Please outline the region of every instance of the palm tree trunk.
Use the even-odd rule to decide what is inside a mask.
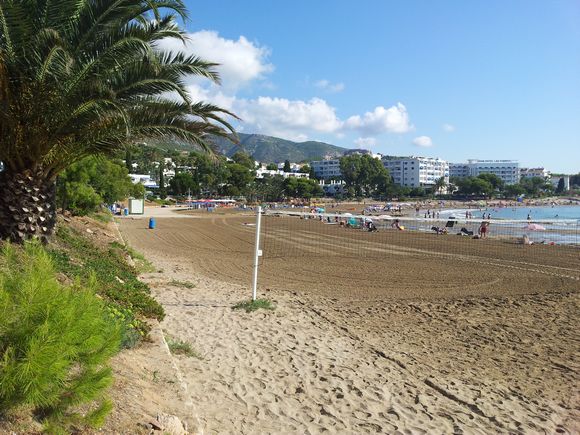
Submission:
[[[10,240],[17,243],[21,243],[30,238],[39,238],[44,244],[53,231],[56,223],[56,192],[55,183],[47,180],[42,172],[25,171],[16,173],[7,168],[0,173],[0,239]]]

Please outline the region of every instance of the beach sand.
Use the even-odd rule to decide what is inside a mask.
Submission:
[[[578,317],[580,302],[577,267],[578,251],[563,251],[561,258],[551,259],[542,264],[520,257],[516,268],[506,268],[490,253],[497,247],[480,248],[470,263],[477,277],[486,270],[488,281],[453,273],[436,276],[431,273],[446,259],[413,251],[417,247],[402,239],[393,243],[400,255],[389,255],[396,267],[376,272],[380,258],[371,258],[349,266],[343,256],[337,268],[323,267],[328,258],[303,254],[263,263],[261,294],[274,302],[276,310],[247,313],[230,308],[237,301],[249,298],[252,228],[244,224],[245,217],[214,216],[200,219],[159,219],[156,231],[145,231],[146,221],[125,219],[118,222],[125,239],[164,272],[144,276],[168,314],[161,326],[166,335],[189,342],[202,358],[175,356],[194,410],[183,408],[178,416],[208,433],[393,433],[399,432],[476,433],[521,432],[576,433],[580,428]],[[376,273],[362,280],[364,273],[352,274],[362,266]],[[168,283],[191,280],[194,289]],[[545,291],[525,290],[534,282]],[[514,266],[508,251],[503,264]],[[477,268],[477,258],[492,262]],[[319,272],[318,281],[304,275]],[[290,271],[302,279],[291,281]]]

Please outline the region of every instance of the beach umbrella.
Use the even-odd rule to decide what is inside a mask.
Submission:
[[[532,223],[525,226],[525,229],[532,231],[545,231],[546,229],[545,227],[539,224]]]

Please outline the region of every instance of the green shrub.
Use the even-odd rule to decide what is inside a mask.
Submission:
[[[69,430],[72,425],[86,424],[98,426],[112,407],[105,394],[112,381],[111,369],[107,365],[109,358],[118,352],[120,341],[120,327],[105,310],[104,303],[94,295],[94,290],[89,286],[95,284],[94,278],[88,281],[89,287],[82,287],[79,283],[66,287],[57,282],[51,258],[38,243],[27,243],[23,249],[4,244],[0,257],[0,413],[23,405],[32,407],[51,432]],[[84,412],[77,410],[80,404]]]
[[[175,355],[184,355],[189,357],[193,357],[199,359],[203,359],[200,353],[193,349],[190,343],[177,339],[170,337],[166,337],[166,341],[168,346],[171,353]]]
[[[57,266],[57,269],[72,278],[78,277],[84,282],[92,272],[97,276],[99,287],[98,293],[109,300],[133,311],[136,315],[163,320],[164,316],[163,307],[151,296],[149,286],[137,279],[138,271],[127,263],[123,257],[123,253],[118,244],[112,246],[107,251],[96,247],[89,241],[73,230],[60,225],[56,233],[59,241],[67,251],[55,249],[51,250],[51,254]],[[82,259],[82,265],[72,260],[73,256],[76,259]]]
[[[259,309],[272,310],[275,308],[269,300],[265,299],[257,299],[255,300],[243,301],[236,304],[231,308],[237,310],[242,309],[247,312],[251,312],[255,311]]]

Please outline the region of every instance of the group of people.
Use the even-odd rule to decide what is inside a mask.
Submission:
[[[434,209],[432,212],[429,208],[425,214],[424,217],[427,218],[438,219],[440,214],[437,210],[437,213]]]

